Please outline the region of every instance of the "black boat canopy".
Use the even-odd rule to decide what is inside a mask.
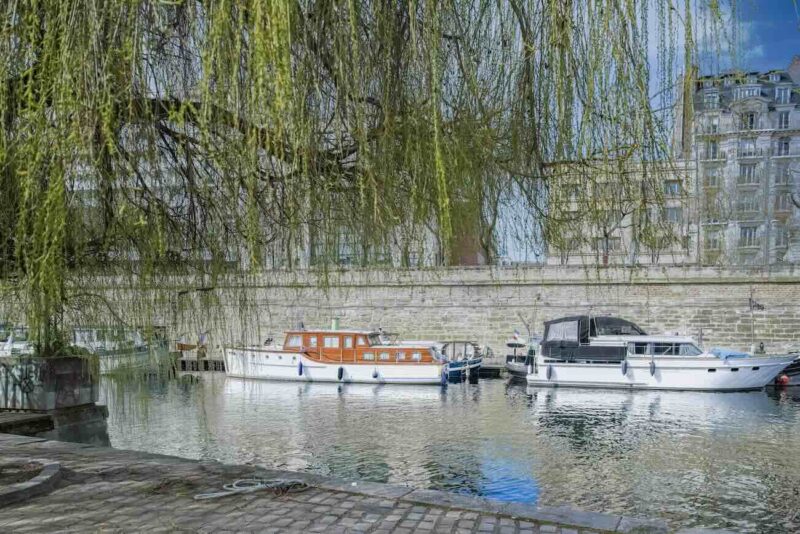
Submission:
[[[647,335],[644,331],[633,323],[623,319],[612,317],[598,317],[584,315],[567,317],[545,322],[545,329],[543,345],[543,355],[570,361],[578,359],[609,361],[618,361],[625,358],[625,347],[588,347],[590,337],[601,335]]]

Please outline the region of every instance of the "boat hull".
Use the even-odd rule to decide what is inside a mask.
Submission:
[[[523,362],[506,361],[506,370],[509,375],[514,378],[518,378],[525,379],[528,374],[528,366]]]
[[[479,373],[482,363],[482,358],[474,358],[467,360],[461,360],[448,362],[448,379],[457,381],[464,379],[469,375],[475,374]]]
[[[359,364],[340,362],[330,363],[313,360],[299,353],[277,350],[234,348],[226,348],[224,354],[226,375],[234,377],[254,379],[311,382],[367,383],[374,384],[441,384],[444,368],[443,364],[397,364],[393,363]]]
[[[703,391],[735,391],[760,389],[770,384],[792,361],[792,356],[777,357],[757,357],[723,360],[712,357],[688,360],[684,358],[658,358],[651,370],[651,358],[630,358],[621,364],[555,363],[538,363],[535,373],[528,374],[526,378],[529,385],[540,386],[617,388],[628,389],[690,390]]]

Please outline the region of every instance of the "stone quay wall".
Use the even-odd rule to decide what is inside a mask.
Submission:
[[[619,316],[637,323],[650,333],[677,333],[701,337],[705,346],[722,346],[748,350],[753,343],[764,342],[767,352],[783,352],[800,346],[800,268],[730,269],[689,267],[595,268],[552,266],[457,268],[439,270],[345,271],[338,273],[268,273],[245,279],[218,281],[213,290],[200,292],[184,291],[181,298],[171,299],[171,310],[161,315],[176,337],[196,339],[199,332],[206,332],[212,348],[229,343],[262,343],[269,335],[282,342],[284,331],[302,321],[307,328],[328,327],[336,316],[341,328],[380,327],[410,340],[471,339],[490,346],[498,356],[504,354],[506,341],[516,328],[525,336],[527,322],[534,333],[543,333],[543,321],[569,315],[584,314]]]

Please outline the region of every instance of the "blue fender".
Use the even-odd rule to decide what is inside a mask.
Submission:
[[[628,362],[627,360],[623,360],[621,364],[621,371],[623,376],[626,376],[628,372]]]
[[[651,376],[654,376],[656,372],[656,366],[654,361],[651,361],[650,364],[650,372]]]
[[[303,368],[303,364],[301,360],[298,364],[298,374],[299,376],[303,376],[304,369]]]

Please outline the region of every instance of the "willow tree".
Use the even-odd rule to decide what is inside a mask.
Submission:
[[[579,174],[586,184],[594,180],[588,165],[628,161],[643,165],[668,156],[664,117],[650,104],[650,87],[656,77],[671,85],[680,60],[689,66],[693,52],[693,10],[719,11],[719,1],[553,0],[188,0],[168,2],[149,0],[6,0],[0,30],[0,277],[25,305],[28,323],[46,351],[57,343],[65,305],[86,294],[89,275],[117,276],[120,284],[157,286],[161,276],[207,277],[222,272],[255,272],[274,263],[297,268],[297,250],[310,247],[323,262],[346,241],[356,263],[368,263],[389,249],[407,266],[426,253],[438,257],[440,264],[454,263],[464,242],[476,244],[490,257],[504,209],[533,216],[533,238],[554,237],[608,213],[588,206],[577,222],[550,215],[547,190],[562,173]],[[628,188],[629,174],[622,172],[612,178]]]

